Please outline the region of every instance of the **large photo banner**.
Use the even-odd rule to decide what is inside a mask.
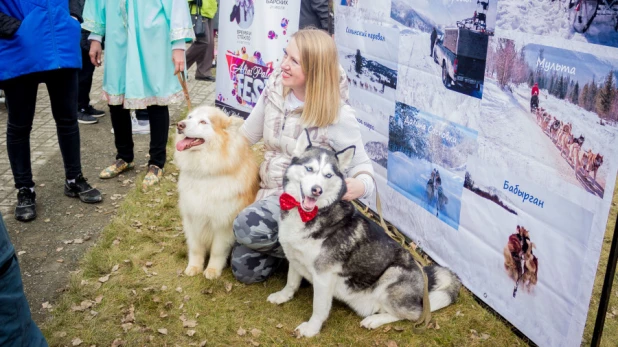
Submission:
[[[340,58],[350,85],[350,104],[355,108],[365,147],[374,164],[385,217],[441,264],[451,268],[471,291],[541,346],[580,346],[616,179],[618,152],[618,5],[599,1],[485,0],[463,1],[441,0],[338,0],[336,9],[335,32]]]
[[[220,2],[219,15],[219,32],[216,85],[216,96],[215,105],[230,114],[246,118],[257,102],[269,76],[280,63],[283,55],[283,50],[287,45],[292,34],[298,30],[299,25],[300,1],[276,0],[227,0]]]

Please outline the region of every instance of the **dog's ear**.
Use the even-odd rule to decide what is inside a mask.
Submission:
[[[305,129],[300,135],[298,139],[297,140],[296,147],[294,151],[293,155],[297,157],[299,156],[307,150],[312,147],[312,145],[308,131]]]
[[[352,145],[335,154],[339,164],[339,169],[342,171],[348,170],[347,169],[351,162],[355,154],[356,146]]]

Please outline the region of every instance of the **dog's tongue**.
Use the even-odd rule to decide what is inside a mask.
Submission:
[[[309,197],[305,197],[302,204],[302,208],[307,211],[312,211],[314,208],[316,204],[317,200],[313,198]]]
[[[196,139],[192,138],[188,138],[188,137],[180,141],[176,144],[176,148],[178,151],[182,151],[190,147],[190,144]]]

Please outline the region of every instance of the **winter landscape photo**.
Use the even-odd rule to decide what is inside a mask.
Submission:
[[[389,100],[394,101],[397,84],[397,62],[389,61],[373,57],[363,53],[360,49],[353,50],[343,47],[339,47],[339,60],[346,72],[350,91],[362,91],[376,95]]]
[[[468,156],[476,150],[476,132],[472,130],[423,112],[414,107],[397,102],[394,115],[391,117],[389,126],[388,165],[387,179],[390,186],[453,228],[458,229],[465,169]]]
[[[562,345],[558,342],[566,336],[575,307],[579,304],[576,290],[581,284],[584,269],[582,256],[589,247],[590,234],[592,229],[593,213],[521,177],[497,170],[480,158],[473,156],[468,161],[465,188],[462,197],[460,232],[468,234],[472,240],[467,245],[477,250],[471,254],[470,263],[484,263],[483,268],[473,269],[469,275],[472,287],[479,288],[484,292],[483,299],[528,335],[539,336],[539,345]],[[526,313],[532,310],[537,318],[533,321],[526,318]]]
[[[614,162],[618,132],[618,96],[616,79],[618,75],[618,60],[602,59],[589,54],[576,52],[530,43],[521,43],[505,39],[495,39],[491,41],[486,72],[486,91],[482,104],[480,125],[482,134],[485,129],[494,133],[486,137],[496,147],[507,148],[514,160],[527,167],[530,177],[548,176],[554,180],[560,180],[579,187],[596,196],[603,198],[607,180],[615,176]]]
[[[494,32],[496,8],[495,2],[486,1],[466,2],[437,1],[433,2],[418,0],[413,1],[395,0],[392,4],[390,17],[404,27],[403,34],[407,36],[402,42],[402,50],[410,51],[409,56],[401,55],[401,63],[428,73],[441,81],[444,88],[477,98],[482,98],[484,73],[488,39]]]
[[[618,1],[614,0],[556,0],[552,1],[534,0],[499,0],[496,24],[498,31],[512,31],[591,43],[614,47],[618,47]]]

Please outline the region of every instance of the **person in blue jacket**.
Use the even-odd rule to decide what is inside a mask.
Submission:
[[[29,221],[36,217],[34,183],[32,175],[30,152],[30,136],[35,112],[38,84],[46,83],[50,99],[52,114],[55,119],[60,150],[63,158],[65,175],[64,194],[71,197],[75,197],[86,203],[96,203],[102,201],[101,193],[89,185],[82,174],[80,151],[80,138],[77,117],[78,72],[81,67],[80,41],[81,33],[80,25],[83,2],[78,0],[1,0],[0,5],[0,88],[5,91],[8,107],[7,146],[9,159],[16,187],[18,191],[15,218],[21,221]],[[56,169],[54,163],[50,163],[50,169]]]
[[[24,293],[20,270],[14,247],[11,242],[5,225],[2,217],[0,214],[0,346],[29,347],[44,347],[48,346],[47,342],[36,324],[32,319],[28,303]]]

